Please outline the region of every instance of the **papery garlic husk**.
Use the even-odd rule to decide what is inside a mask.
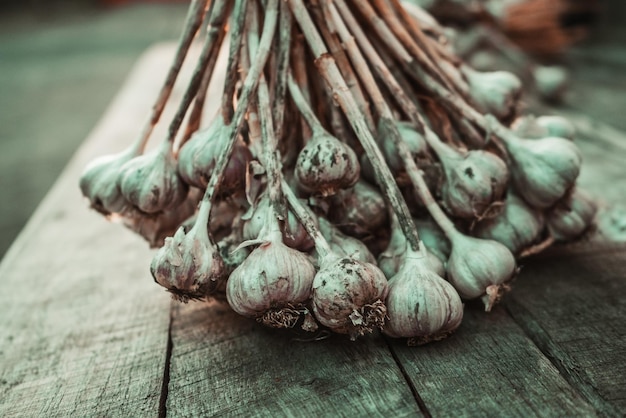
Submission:
[[[345,189],[354,185],[359,178],[360,168],[358,158],[352,149],[327,132],[318,132],[313,135],[298,156],[294,172],[299,185],[304,191],[325,196],[333,195],[340,189]]]
[[[384,198],[378,189],[363,180],[359,180],[352,188],[340,191],[337,195],[332,198],[332,204],[329,214],[330,220],[340,229],[349,235],[361,238],[372,234],[387,223],[388,213]]]
[[[469,93],[474,101],[481,107],[484,112],[491,114],[501,120],[509,118],[516,112],[517,105],[522,89],[522,84],[518,77],[511,73],[506,71],[478,72],[464,65],[462,71],[467,80],[469,87]]]
[[[391,237],[387,247],[378,257],[378,265],[388,279],[392,277],[397,273],[404,262],[407,255],[408,242],[397,221],[396,217],[393,216]],[[445,277],[445,267],[442,260],[437,256],[431,253],[425,246],[422,251],[426,256],[426,262],[430,270],[434,272],[441,277]]]
[[[248,317],[255,318],[264,325],[277,328],[290,328],[294,327],[304,310],[304,306],[310,297],[315,270],[306,254],[291,248],[282,243],[280,231],[274,231],[272,239],[265,241],[255,249],[249,255],[231,274],[227,283],[227,300],[232,309],[239,314]]]
[[[592,224],[598,209],[597,205],[589,195],[577,186],[566,198],[556,204],[546,215],[548,229],[552,237],[557,241],[567,241],[575,239],[585,232]]]
[[[181,148],[178,155],[178,172],[183,180],[188,184],[202,189],[206,188],[220,154],[224,152],[226,142],[230,139],[225,136],[226,130],[223,119],[220,113],[207,128],[197,131]],[[251,152],[239,137],[234,144],[231,156],[224,170],[219,192],[223,196],[244,189],[247,165],[252,159]]]
[[[313,282],[312,303],[313,311],[316,318],[320,323],[335,332],[349,335],[351,340],[372,332],[377,328],[383,328],[386,312],[384,303],[387,293],[387,281],[381,270],[373,264],[362,262],[350,257],[336,257],[330,256],[328,260],[323,260],[320,269]]]
[[[544,137],[550,136],[551,137],[559,137],[574,140],[576,133],[576,127],[567,119],[561,116],[555,115],[549,116],[546,115],[535,118],[536,124],[544,129],[545,133]]]
[[[483,220],[476,225],[472,232],[473,235],[479,238],[495,240],[503,244],[514,254],[518,254],[537,240],[545,226],[545,218],[542,212],[529,206],[525,201],[512,192],[509,192],[506,199],[502,212],[494,218]]]
[[[107,155],[96,158],[88,164],[81,175],[79,183],[83,196],[89,199],[92,208],[104,215],[107,216],[124,212],[130,205],[122,194],[118,184],[118,179],[120,175],[122,166],[138,155],[135,145],[129,148],[117,154]]]
[[[504,291],[508,290],[508,282],[513,278],[517,271],[515,258],[509,249],[497,241],[470,237],[457,233],[452,242],[452,252],[447,263],[447,279],[454,287],[462,298],[467,299],[481,298],[488,313],[499,299]]]
[[[466,218],[479,218],[492,216],[493,209],[497,209],[498,203],[502,198],[508,184],[509,174],[506,164],[499,157],[492,153],[480,150],[474,150],[468,152],[458,160],[446,157],[448,161],[443,164],[446,176],[442,189],[442,199],[445,208],[452,216]]]
[[[427,248],[429,254],[433,254],[435,256],[443,263],[447,261],[452,250],[451,243],[444,233],[437,224],[430,219],[414,219],[414,223],[418,232],[420,239]]]
[[[327,220],[320,217],[318,219],[320,231],[329,244],[332,251],[340,256],[348,256],[362,262],[376,264],[376,259],[365,244],[358,239],[345,234]]]
[[[302,251],[309,251],[315,246],[314,242],[291,210],[287,210],[287,219],[282,228],[283,234],[283,243],[292,248]],[[255,207],[250,208],[249,212],[243,218],[244,222],[243,227],[243,240],[251,240],[257,238],[263,228],[266,224],[267,212],[270,208],[269,196],[266,192],[258,201]],[[312,219],[317,219],[311,212]]]
[[[399,270],[389,281],[389,292],[386,300],[388,319],[383,330],[384,334],[396,338],[408,338],[410,345],[422,344],[443,339],[456,330],[461,323],[463,316],[463,303],[454,287],[429,268],[425,253],[421,251],[417,252],[409,249],[404,261]]]
[[[123,217],[122,221],[125,226],[144,238],[149,244],[151,248],[157,248],[162,247],[165,243],[165,239],[174,235],[180,226],[186,225],[188,220],[192,218],[197,209],[198,204],[202,197],[202,192],[195,188],[191,188],[187,197],[181,204],[176,207],[152,215],[139,213],[132,216]],[[189,228],[185,228],[185,232],[189,230],[193,224]]]
[[[165,141],[160,147],[146,154],[133,158],[121,167],[118,182],[121,191],[128,202],[141,212],[152,214],[174,208],[180,204],[188,195],[188,187],[179,176],[176,170],[176,161],[169,142]]]
[[[539,139],[524,139],[511,135],[506,140],[505,144],[507,148],[511,162],[511,178],[516,191],[524,200],[532,206],[541,209],[550,207],[565,195],[575,183],[580,171],[582,160],[581,154],[577,146],[572,142],[564,138],[550,137]]]
[[[152,260],[150,268],[155,281],[172,293],[173,297],[182,302],[186,302],[191,299],[201,299],[216,293],[221,287],[223,290],[223,283],[227,278],[226,266],[216,246],[208,236],[207,227],[199,222],[187,234],[181,226],[174,235],[165,239],[165,244],[157,253]]]

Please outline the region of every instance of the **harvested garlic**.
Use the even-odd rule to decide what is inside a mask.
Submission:
[[[597,210],[597,206],[590,196],[580,188],[576,187],[566,198],[556,204],[546,215],[548,229],[552,237],[558,241],[568,241],[576,238],[589,228],[595,217]]]
[[[495,240],[503,244],[514,254],[518,254],[537,240],[544,228],[545,224],[545,219],[542,212],[529,206],[524,200],[520,198],[513,192],[509,192],[506,199],[502,212],[497,216],[493,218],[483,220],[477,224],[473,231],[473,235],[480,238]]]
[[[419,252],[409,249],[399,270],[389,281],[389,291],[386,301],[388,317],[383,333],[393,338],[408,338],[409,345],[422,344],[443,339],[458,328],[462,320],[463,314],[463,304],[454,287],[430,269],[427,257],[422,248]]]
[[[325,218],[320,217],[318,219],[320,231],[329,244],[332,251],[341,256],[348,256],[362,262],[376,264],[376,259],[365,244],[360,240],[352,237],[343,233]]]
[[[165,140],[159,148],[130,160],[121,167],[118,182],[121,192],[128,202],[141,212],[152,214],[177,207],[186,197],[188,192],[188,187],[182,180],[176,170],[176,161],[169,142]]]
[[[344,232],[352,236],[359,237],[369,236],[387,223],[388,213],[385,201],[378,189],[363,180],[359,180],[353,187],[347,190],[343,190],[331,199],[332,204],[329,214],[332,222],[336,225]]]
[[[509,118],[515,113],[516,107],[522,88],[522,84],[518,77],[511,73],[506,71],[478,72],[467,66],[463,66],[461,71],[467,80],[469,87],[469,93],[472,98],[484,112],[489,113],[501,120]]]

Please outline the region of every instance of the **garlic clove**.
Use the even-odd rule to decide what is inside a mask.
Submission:
[[[177,207],[186,197],[188,192],[188,187],[180,178],[176,170],[176,161],[170,146],[169,142],[164,142],[160,148],[148,153],[134,158],[125,163],[120,169],[121,173],[118,182],[121,192],[128,202],[141,212],[152,214]]]
[[[354,185],[359,180],[360,168],[358,158],[351,148],[326,132],[317,132],[300,152],[298,156],[295,168],[295,175],[299,185],[303,190],[325,196],[334,195],[340,189],[345,189]]]
[[[335,332],[349,335],[352,341],[361,336],[371,333],[375,328],[382,328],[387,311],[383,302],[387,294],[387,281],[382,271],[372,264],[359,261],[350,257],[342,257],[323,263],[313,282],[312,303],[314,315],[320,323]]]
[[[556,204],[547,215],[547,223],[551,236],[558,241],[568,241],[578,237],[589,228],[593,222],[598,209],[596,204],[592,198],[584,191],[577,187],[566,198]]]
[[[406,258],[398,273],[389,280],[389,291],[386,301],[388,313],[388,320],[383,330],[384,334],[394,338],[409,338],[409,345],[422,344],[443,339],[457,329],[463,319],[463,304],[457,292],[452,285],[433,272],[425,263],[423,254],[411,252]]]
[[[462,298],[467,299],[481,298],[484,302],[486,311],[490,311],[503,292],[508,289],[507,282],[513,278],[517,271],[515,259],[510,250],[502,244],[493,240],[480,239],[466,236],[459,233],[453,240],[452,252],[447,264],[448,281],[452,284]]]
[[[291,248],[278,241],[266,241],[256,248],[250,254],[231,274],[228,280],[226,292],[228,303],[234,311],[241,315],[253,318],[267,326],[279,328],[289,328],[294,327],[300,317],[305,304],[310,296],[315,270],[307,255]]]

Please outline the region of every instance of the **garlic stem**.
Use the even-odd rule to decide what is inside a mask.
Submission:
[[[398,217],[403,229],[408,231],[412,222],[408,208],[396,183],[372,134],[368,128],[364,115],[360,111],[345,82],[333,58],[329,54],[302,0],[288,0],[292,11],[301,28],[314,55],[316,66],[319,72],[331,88],[334,96],[344,112],[373,166],[379,187],[381,188]]]
[[[287,83],[290,94],[299,111],[311,129],[314,135],[323,134],[326,130],[321,123],[305,97],[302,91],[294,79],[290,72],[288,75]]]
[[[334,253],[331,248],[328,242],[321,233],[315,222],[306,209],[293,192],[287,182],[282,178],[282,191],[297,218],[298,218],[307,232],[314,241],[315,242],[315,246],[321,261]]]
[[[175,115],[170,124],[168,131],[167,141],[173,143],[191,102],[195,97],[208,65],[212,54],[216,53],[215,50],[219,51],[218,42],[220,35],[224,28],[230,8],[231,2],[224,0],[215,0],[211,10],[205,41],[192,76]]]
[[[225,72],[226,76],[222,98],[221,108],[222,116],[226,125],[230,124],[233,113],[233,97],[235,94],[237,83],[239,60],[239,51],[241,47],[245,25],[245,18],[246,14],[247,0],[236,0],[234,6],[232,14],[232,21],[230,30],[229,45],[229,54],[228,61]]]
[[[170,96],[179,73],[190,46],[201,24],[208,9],[210,14],[215,3],[208,0],[192,0],[187,13],[183,31],[180,38],[174,59],[169,69],[168,73],[153,107],[149,119],[147,120],[135,145],[135,156],[142,153],[155,126],[158,122],[162,114],[166,104]]]
[[[287,97],[287,76],[289,71],[293,21],[291,14],[286,3],[284,1],[280,3],[280,12],[278,32],[278,42],[276,54],[276,69],[274,91],[274,98],[272,112],[274,122],[275,134],[278,142],[283,139],[285,109]]]
[[[203,199],[212,200],[221,181],[223,172],[231,156],[233,148],[242,125],[253,91],[257,84],[268,57],[274,36],[278,18],[278,0],[268,0],[268,6],[266,10],[262,32],[257,53],[246,77],[244,81],[238,105],[231,122],[226,128],[225,136],[228,138],[224,151],[220,154],[215,166],[213,174],[210,179]]]

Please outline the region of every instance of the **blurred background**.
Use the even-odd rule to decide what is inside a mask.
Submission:
[[[100,0],[0,0],[0,258],[4,254],[74,152],[95,125],[118,90],[140,54],[153,43],[177,39],[186,13],[187,2],[182,0],[164,1]],[[575,109],[626,132],[626,119],[623,115],[626,108],[626,29],[626,0],[602,0],[599,13],[591,23],[589,35],[581,42],[569,49],[564,58],[565,63],[571,68],[573,84],[561,106]]]

